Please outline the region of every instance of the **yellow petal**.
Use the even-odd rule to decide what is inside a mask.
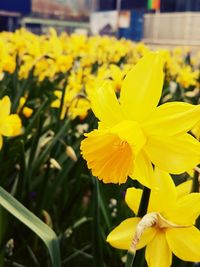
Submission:
[[[161,96],[162,89],[163,83],[163,65],[161,57],[158,53],[149,53],[140,60],[138,62],[133,68],[127,75],[122,84],[120,100],[123,109],[128,119],[132,119],[137,121],[141,121],[148,117],[153,110],[157,105]]]
[[[200,205],[197,203],[200,203],[200,194],[198,193],[191,193],[187,195],[182,197],[179,199],[174,207],[174,209],[168,212],[167,215],[167,219],[172,221],[177,224],[186,225],[192,225],[196,222],[195,221],[200,214]]]
[[[165,233],[162,231],[157,231],[156,234],[151,242],[147,245],[145,255],[146,260],[148,264],[148,267],[170,267],[172,263],[172,254],[166,240]]]
[[[142,190],[140,189],[132,188],[128,188],[126,192],[125,199],[126,203],[132,211],[136,214],[137,214],[140,203],[140,202],[142,195]]]
[[[191,227],[187,228],[176,228],[168,229],[166,232],[166,236],[168,244],[173,253],[179,258],[185,261],[189,261],[194,262],[200,261],[200,231],[195,227]]]
[[[159,168],[155,168],[154,172],[154,176],[152,180],[151,194],[150,199],[150,207],[149,212],[164,212],[173,208],[175,204],[177,195],[176,192],[176,188],[174,183],[170,175],[167,173],[158,169]]]
[[[125,140],[121,140],[117,134],[111,133],[105,130],[94,130],[88,134],[86,139],[81,142],[81,149],[83,157],[87,162],[88,168],[92,170],[93,175],[96,176],[105,183],[122,183],[126,182],[128,176],[133,172],[134,162],[134,155],[132,149],[129,144]]]
[[[10,115],[5,119],[0,122],[0,133],[5,136],[15,136],[21,133],[21,129],[22,125],[21,126],[21,121],[18,115],[14,114]]]
[[[146,186],[147,187],[151,187],[151,180],[153,176],[153,169],[152,165],[150,161],[147,157],[144,152],[141,152],[137,157],[135,162],[134,173],[129,176],[133,179],[134,179],[138,180],[141,184]]]
[[[192,180],[188,180],[188,181],[182,183],[176,187],[177,193],[177,197],[178,199],[190,193],[191,193],[192,185]]]
[[[54,100],[51,104],[51,107],[55,108],[59,108],[61,103],[60,99],[58,99]]]
[[[199,140],[200,140],[200,122],[199,122],[193,127],[192,131],[193,135]]]
[[[140,218],[135,217],[137,218],[129,218],[125,220],[112,231],[108,236],[106,241],[110,243],[110,245],[111,245],[116,248],[128,250],[129,249],[136,230],[136,227],[140,220]],[[153,228],[150,228],[146,229],[142,236],[140,241],[137,246],[137,249],[141,249],[142,247],[147,246],[145,245],[151,241],[154,236],[156,232],[157,231]]]
[[[0,134],[6,136],[12,136],[13,130],[12,131],[12,126],[8,123],[6,122],[8,121],[3,120],[1,121],[0,122]]]
[[[114,90],[111,86],[110,83],[104,83],[101,87],[94,89],[92,93],[88,96],[91,102],[91,106],[94,113],[97,118],[108,126],[112,126],[120,122],[123,118],[122,111],[116,96]]]
[[[149,137],[149,138],[144,148],[149,158],[150,158],[154,165],[167,172],[175,174],[179,174],[184,172],[192,168],[197,165],[200,161],[200,143],[194,138],[188,134],[183,134],[176,136],[170,137],[164,136],[166,137],[155,136]]]
[[[167,103],[160,106],[155,109],[156,110],[151,113],[151,118],[148,119],[147,123],[144,124],[144,130],[150,135],[163,135],[170,136],[181,133],[186,132],[187,132],[192,129],[195,124],[200,120],[200,105],[192,105],[187,103],[179,102],[174,102],[172,103]]]
[[[10,100],[8,96],[4,96],[2,100],[0,100],[0,118],[4,118],[4,117],[9,115],[10,113],[11,104]]]

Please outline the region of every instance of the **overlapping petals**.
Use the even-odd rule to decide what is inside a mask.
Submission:
[[[148,266],[153,267],[157,267],[162,266],[167,267],[171,266],[173,253],[182,260],[195,262],[196,261],[200,261],[200,232],[194,225],[196,219],[200,213],[200,207],[196,204],[200,202],[200,193],[189,193],[191,186],[191,182],[188,181],[177,187],[175,187],[174,183],[168,174],[158,169],[155,169],[153,178],[151,195],[149,203],[148,212],[159,214],[159,220],[144,232],[143,242],[137,244],[137,249],[139,249],[146,245],[146,251],[145,256]],[[124,249],[129,249],[136,231],[137,231],[137,225],[141,219],[136,217],[127,219],[114,229],[108,236],[107,240],[113,247]],[[125,201],[135,214],[136,213],[141,199],[142,190],[133,188],[127,190]],[[158,221],[163,219],[163,222]]]
[[[95,115],[100,120],[101,128],[94,131],[96,133],[104,128],[109,132],[117,136],[106,145],[102,138],[104,149],[96,153],[96,146],[89,147],[90,139],[94,140],[94,135],[87,135],[81,146],[81,152],[88,164],[88,168],[92,170],[93,174],[105,182],[118,183],[126,182],[128,176],[139,181],[146,186],[151,187],[152,168],[152,164],[169,173],[178,174],[182,173],[192,168],[200,162],[200,143],[187,133],[200,119],[200,105],[195,106],[190,104],[176,102],[164,104],[157,107],[162,92],[163,78],[163,64],[161,56],[157,53],[149,53],[137,63],[124,79],[121,91],[120,100],[118,100],[113,89],[110,85],[105,83],[90,94],[91,105]],[[120,138],[122,143],[125,143],[131,147],[132,155],[132,172],[130,172],[130,166],[125,159],[123,161],[117,160],[121,147],[117,150],[113,151],[113,147],[116,147],[114,141]],[[110,164],[105,164],[106,152],[109,156],[112,163],[112,170],[105,168]],[[123,174],[117,171],[120,167],[123,171]],[[104,175],[99,176],[104,168]],[[106,178],[106,172],[108,173],[109,178]],[[130,125],[138,125],[134,128]]]

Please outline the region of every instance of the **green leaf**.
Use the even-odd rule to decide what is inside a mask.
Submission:
[[[25,207],[19,202],[11,195],[1,187],[0,188],[0,205],[1,205],[9,212],[29,228],[39,237],[42,239],[46,246],[49,252],[53,267],[61,267],[61,260],[60,255],[59,244],[58,239],[54,231],[50,228],[36,216]]]

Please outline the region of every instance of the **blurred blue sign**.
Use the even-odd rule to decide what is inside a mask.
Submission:
[[[31,0],[0,0],[0,10],[3,10],[13,12],[20,12],[22,14],[26,14],[30,13],[31,9]]]

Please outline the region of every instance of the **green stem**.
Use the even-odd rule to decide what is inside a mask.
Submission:
[[[128,251],[127,254],[127,258],[126,262],[125,267],[132,267],[134,260],[135,257],[135,253],[132,253]]]
[[[150,196],[150,192],[151,192],[149,188],[145,187],[144,187],[141,200],[140,203],[139,209],[137,215],[137,217],[143,217],[147,212],[149,201]],[[141,267],[143,266],[144,262],[142,259],[144,256],[143,251],[142,253],[142,257],[140,251],[135,254],[137,255],[132,256],[132,258],[131,259],[130,252],[127,253],[127,259],[125,267],[131,267],[135,266],[139,267],[138,266],[139,263]]]
[[[2,243],[4,238],[2,237],[4,237],[5,225],[4,218],[5,212],[1,206],[0,208],[0,244],[1,242],[0,247],[1,248],[0,255],[0,267],[3,267],[4,265],[4,247]]]
[[[93,179],[93,187],[94,185],[93,194],[94,205],[93,208],[93,266],[96,267],[102,267],[104,266],[102,254],[101,243],[101,230],[100,217],[99,196],[100,192],[99,191],[99,182],[96,177],[92,177]]]
[[[143,217],[147,212],[149,201],[150,196],[150,192],[151,192],[149,188],[145,187],[144,186],[142,197],[140,203],[139,209],[137,215],[137,217]]]

